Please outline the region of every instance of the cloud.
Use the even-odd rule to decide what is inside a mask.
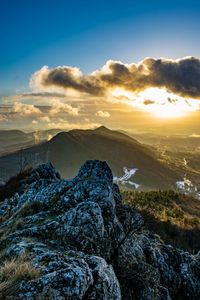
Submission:
[[[78,123],[80,122],[74,123],[70,123],[64,119],[60,118],[55,122],[52,122],[48,123],[48,128],[50,128],[57,129],[55,128],[68,130],[75,129],[93,129],[98,127],[101,125],[98,123],[89,122],[83,123],[84,122]]]
[[[101,111],[101,110],[97,112],[96,113],[95,115],[99,117],[105,118],[109,118],[111,116],[109,112],[105,111]]]
[[[40,117],[40,121],[44,122],[48,122],[46,123],[50,122],[50,118],[47,116],[42,116],[44,117]]]
[[[17,113],[23,116],[23,115],[28,116],[34,116],[41,115],[41,110],[33,105],[29,104],[26,104],[15,102],[12,108],[12,112],[15,113]]]
[[[115,88],[119,88],[136,93],[144,90],[150,87],[164,88],[168,91],[184,97],[188,97],[200,99],[200,59],[193,57],[186,57],[184,58],[175,60],[162,58],[157,59],[153,58],[147,58],[137,64],[125,64],[119,61],[115,61],[109,60],[101,69],[97,70],[90,74],[83,74],[78,68],[67,66],[53,68],[51,69],[45,66],[38,71],[32,76],[30,84],[34,91],[41,92],[41,91],[46,92],[53,90],[59,92],[63,90],[67,91],[72,89],[80,93],[85,93],[98,96],[102,95],[106,95]]]
[[[45,105],[49,106],[52,100],[53,99],[62,99],[66,101],[68,101],[70,100],[69,95],[67,98],[65,93],[57,93],[52,91],[50,92],[36,92],[32,91],[34,92],[20,93],[22,94],[18,93],[14,95],[4,96],[5,97],[0,97],[0,105],[13,105],[13,103],[18,102],[28,104],[33,104],[33,103],[40,106]]]
[[[99,87],[94,76],[88,76],[83,75],[81,71],[78,68],[66,66],[54,68],[55,69],[49,69],[46,65],[32,76],[30,84],[32,88],[41,91],[45,91],[45,88],[55,87],[67,89],[72,89],[77,91],[96,95],[101,92],[101,87]]]
[[[74,116],[78,116],[79,112],[79,108],[75,107],[73,107],[70,105],[59,100],[59,99],[55,99],[51,101],[51,107],[50,112],[49,110],[50,115],[54,115],[60,113],[66,113]]]
[[[66,95],[61,93],[45,92],[36,93],[32,92],[28,92],[30,93],[25,93],[19,94],[22,99],[24,98],[37,97],[35,98],[39,97],[37,98],[46,97],[44,98],[49,97],[58,97],[62,98]],[[19,97],[17,94],[16,97]]]
[[[8,119],[6,115],[0,113],[0,122],[4,122],[8,121]]]

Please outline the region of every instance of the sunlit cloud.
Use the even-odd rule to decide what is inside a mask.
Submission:
[[[31,128],[38,129],[59,128],[63,129],[82,128],[97,127],[100,123],[109,126],[121,127],[126,126],[133,126],[133,121],[138,124],[143,124],[148,119],[157,122],[157,118],[168,119],[174,119],[190,115],[197,117],[194,113],[200,111],[200,59],[191,57],[187,57],[177,60],[147,58],[138,63],[126,64],[119,61],[108,60],[105,65],[89,74],[84,74],[79,68],[67,66],[52,68],[45,66],[32,75],[30,85],[31,91],[1,98],[0,122],[2,128],[12,127],[13,128],[25,126],[27,130]]]
[[[2,114],[0,114],[0,122],[4,122],[8,121],[8,119],[6,115]]]
[[[96,115],[98,117],[105,118],[109,118],[111,116],[109,112],[105,111],[98,110],[100,111],[96,112],[95,116]]]
[[[51,108],[49,112],[50,115],[53,115],[61,113],[66,113],[75,116],[77,116],[79,113],[80,108],[78,107],[73,107],[70,105],[61,101],[60,99],[54,99],[49,103],[51,104]]]
[[[200,101],[192,99],[188,99],[168,92],[164,89],[153,88],[149,88],[138,94],[137,98],[134,102],[134,107],[137,107],[149,112],[160,118],[175,118],[184,116],[188,114],[200,110]]]
[[[200,138],[200,134],[196,134],[194,133],[192,134],[188,137],[195,138]]]
[[[187,57],[175,60],[162,58],[157,59],[151,58],[147,58],[137,64],[125,64],[119,61],[114,61],[110,60],[100,69],[95,71],[90,74],[83,74],[78,68],[67,66],[57,67],[51,69],[45,66],[33,74],[30,84],[34,91],[41,92],[57,92],[73,90],[82,93],[86,93],[92,95],[106,95],[115,88],[121,88],[127,91],[137,93],[151,87],[164,88],[169,92],[183,96],[183,97],[200,98],[200,59],[193,57]]]
[[[156,59],[152,58],[147,58],[138,63],[126,64],[119,61],[108,60],[103,67],[88,74],[83,74],[78,68],[67,66],[53,68],[51,69],[45,66],[39,70],[32,76],[30,84],[33,89],[33,93],[37,95],[40,93],[65,93],[65,97],[69,93],[74,93],[83,99],[87,100],[94,96],[99,102],[96,117],[109,118],[110,114],[102,110],[100,103],[104,99],[113,104],[121,104],[128,105],[136,109],[142,110],[163,118],[176,117],[184,116],[186,114],[199,110],[200,92],[200,59],[193,57],[187,57],[175,60],[163,58]],[[73,107],[68,103],[64,104],[60,99],[55,101],[59,103],[52,108],[52,112],[59,112],[62,110],[73,115],[78,115],[78,109]]]
[[[102,124],[97,123],[89,122],[91,121],[87,122],[69,123],[67,120],[63,119],[60,118],[57,122],[52,122],[48,123],[48,128],[50,129],[54,128],[53,129],[57,128],[60,129],[60,128],[65,130],[78,129],[93,129],[98,127]]]
[[[154,88],[148,88],[143,91],[136,93],[128,92],[122,89],[117,89],[113,90],[112,95],[113,96],[112,100],[115,104],[115,98],[119,103],[123,103],[132,107],[152,114],[157,117],[164,118],[173,118],[185,116],[189,113],[195,112],[200,110],[200,100],[187,98],[182,97],[173,93],[169,93],[166,89]]]
[[[39,120],[43,122],[47,122],[46,123],[50,122],[50,118],[47,116],[42,116],[44,117],[40,117]]]
[[[33,105],[29,104],[22,104],[24,103],[15,102],[12,108],[12,111],[15,113],[17,113],[23,116],[24,115],[29,115],[27,116],[33,115],[31,116],[36,115],[40,115],[42,114],[41,110]]]

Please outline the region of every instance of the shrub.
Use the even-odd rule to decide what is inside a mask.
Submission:
[[[0,202],[1,202],[6,198],[11,198],[15,193],[19,191],[20,186],[20,182],[21,180],[26,178],[30,173],[32,169],[29,169],[22,171],[17,174],[17,175],[10,178],[5,185],[1,186],[0,187]]]
[[[198,251],[200,247],[200,241],[199,237],[200,233],[200,220],[197,216],[199,215],[199,200],[195,200],[194,198],[189,198],[181,194],[174,191],[152,191],[148,192],[122,191],[123,201],[138,211],[144,218],[145,224],[148,229],[161,236],[165,243],[169,243],[175,246],[193,253]]]

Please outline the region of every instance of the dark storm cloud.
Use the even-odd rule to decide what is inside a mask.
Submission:
[[[158,87],[166,87],[168,90],[186,97],[199,98],[200,96],[200,60],[196,58],[192,57],[181,59],[177,61],[165,60],[161,59],[152,61],[150,69],[151,71],[151,80],[154,85]]]
[[[109,61],[100,69],[88,75],[84,75],[78,68],[67,67],[59,67],[52,69],[44,67],[34,74],[31,80],[31,85],[37,90],[47,90],[51,87],[57,88],[72,89],[76,91],[93,95],[105,95],[107,92],[116,88],[120,88],[134,92],[139,92],[150,87],[164,88],[171,92],[178,94],[184,97],[200,98],[200,59],[193,57],[187,57],[177,60],[173,60],[161,58],[159,59],[148,58],[137,64],[123,64],[122,62],[114,61]]]
[[[72,89],[81,92],[90,94],[97,95],[101,92],[101,88],[96,79],[94,76],[87,75],[85,76],[80,72],[78,68],[76,68],[65,66],[67,67],[59,67],[52,69],[48,69],[48,67],[44,67],[40,70],[34,74],[31,80],[31,84],[33,87],[45,89],[51,86],[58,87],[66,89]]]

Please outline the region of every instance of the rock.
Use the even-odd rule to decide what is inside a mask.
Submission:
[[[81,167],[77,177],[74,179],[81,180],[86,180],[91,179],[95,181],[96,180],[102,180],[106,181],[109,185],[113,185],[113,177],[111,169],[109,167],[105,161],[93,160],[89,160],[85,162],[85,164]]]
[[[44,164],[40,165],[33,170],[30,175],[25,180],[25,182],[27,182],[31,183],[36,181],[40,179],[59,180],[61,178],[59,172],[55,169],[51,163],[47,163],[49,164]]]
[[[51,255],[47,256],[48,253],[41,257],[41,263],[47,264],[44,274],[37,279],[27,282],[22,282],[20,287],[20,291],[18,295],[23,299],[34,299],[38,295],[45,297],[51,296],[52,299],[83,299],[84,296],[89,287],[93,284],[93,279],[92,272],[88,265],[84,259],[66,255],[62,258],[56,255],[55,256]]]
[[[39,275],[34,279],[21,278],[17,290],[12,296],[18,299],[52,299],[56,300],[69,299],[103,299],[107,300],[122,299],[130,300],[135,299],[141,300],[200,299],[200,255],[191,255],[181,250],[165,244],[155,235],[143,228],[143,220],[141,216],[128,206],[123,204],[118,186],[114,184],[111,170],[105,162],[95,160],[86,162],[81,168],[77,176],[71,180],[62,180],[52,164],[42,165],[33,170],[21,183],[21,191],[9,199],[5,199],[0,205],[0,213],[3,219],[0,225],[0,248],[3,254],[2,260],[13,260],[27,252],[33,268],[39,269]]]

